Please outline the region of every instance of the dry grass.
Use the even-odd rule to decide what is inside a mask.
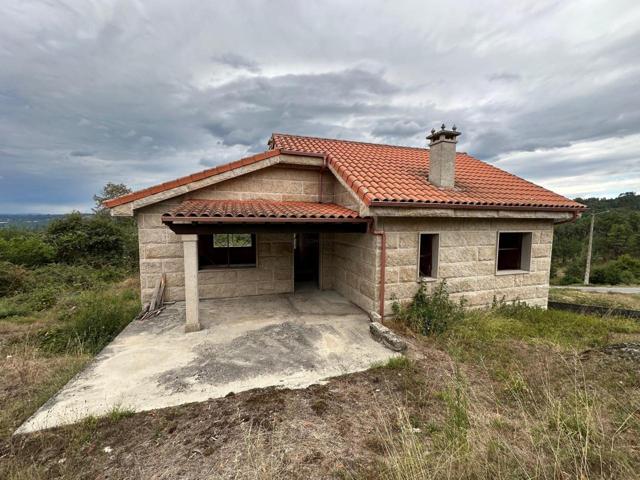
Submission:
[[[640,310],[640,295],[636,294],[609,293],[587,292],[579,290],[566,288],[551,288],[549,294],[549,300],[553,301],[589,305],[637,310]]]
[[[640,340],[640,324],[621,319],[602,319],[569,313],[507,308],[492,312],[473,312],[436,338],[412,336],[409,359],[403,356],[365,372],[331,380],[328,384],[295,391],[258,390],[196,404],[137,414],[118,410],[100,419],[92,418],[74,425],[0,442],[0,477],[11,479],[149,478],[312,479],[449,479],[512,478],[535,479],[638,478],[640,470],[640,367],[634,361],[603,354],[597,349],[623,333],[628,340]],[[8,433],[89,357],[67,355],[44,356],[27,334],[29,322],[4,327],[0,333],[3,371],[1,400],[3,428]]]
[[[391,480],[425,479],[526,478],[546,479],[569,478],[637,478],[639,464],[638,451],[638,415],[640,404],[636,389],[635,395],[622,401],[605,389],[593,385],[576,354],[570,355],[561,367],[548,365],[535,376],[527,375],[526,370],[515,372],[509,380],[493,389],[469,384],[461,375],[455,375],[443,393],[446,398],[446,419],[438,430],[429,433],[414,427],[407,406],[398,401],[394,403],[395,418],[382,423],[378,433],[386,453],[380,465],[380,478]],[[557,382],[560,368],[564,377],[562,382]]]

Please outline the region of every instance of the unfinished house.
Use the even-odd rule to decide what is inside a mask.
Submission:
[[[444,127],[428,135],[429,148],[417,148],[280,134],[273,134],[265,152],[113,199],[105,203],[116,216],[135,216],[139,230],[141,292],[143,302],[148,301],[159,274],[166,274],[166,299],[185,301],[187,331],[200,329],[198,300],[241,297],[293,292],[303,289],[332,289],[367,312],[390,316],[393,300],[409,301],[423,282],[430,289],[437,281],[446,280],[453,298],[464,296],[470,307],[490,305],[494,296],[546,307],[554,225],[573,220],[584,210],[584,206],[456,150],[458,130]]]

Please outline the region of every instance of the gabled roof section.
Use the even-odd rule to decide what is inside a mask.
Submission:
[[[277,156],[281,154],[280,149],[275,149],[264,152],[229,163],[208,169],[183,177],[157,185],[133,192],[104,202],[104,207],[111,208],[159,193],[197,181],[262,161],[263,160]]]
[[[429,150],[424,148],[405,147],[274,133],[269,144],[274,149],[295,151],[301,154],[322,154],[326,156],[329,165],[368,206],[383,206],[393,204],[397,206],[440,206],[452,208],[496,207],[501,208],[518,208],[536,210],[550,209],[568,211],[582,211],[587,207],[472,157],[465,153],[457,153],[454,188],[440,188],[428,182],[429,160]]]

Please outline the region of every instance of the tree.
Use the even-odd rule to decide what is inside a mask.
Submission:
[[[94,213],[99,214],[107,213],[108,209],[103,206],[103,202],[126,194],[131,193],[132,190],[124,184],[119,184],[108,182],[103,188],[101,192],[93,196],[93,200],[95,201],[96,205],[93,209]]]

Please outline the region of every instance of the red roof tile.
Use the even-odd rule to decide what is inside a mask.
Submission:
[[[189,200],[183,202],[178,206],[164,213],[162,217],[181,218],[264,218],[305,219],[361,219],[357,212],[332,203],[323,203],[288,201],[248,200]]]
[[[373,205],[377,202],[396,202],[484,206],[549,208],[583,211],[584,206],[477,159],[465,153],[458,153],[456,157],[455,188],[440,188],[428,182],[429,158],[429,149],[406,147],[280,134],[273,134],[271,144],[273,148],[304,153],[325,154],[329,163],[351,188],[366,204]]]
[[[205,170],[186,176],[125,195],[103,202],[104,206],[110,208],[137,200],[152,195],[210,177],[216,175],[261,161],[279,155],[280,151],[277,149],[264,152],[229,163]]]

